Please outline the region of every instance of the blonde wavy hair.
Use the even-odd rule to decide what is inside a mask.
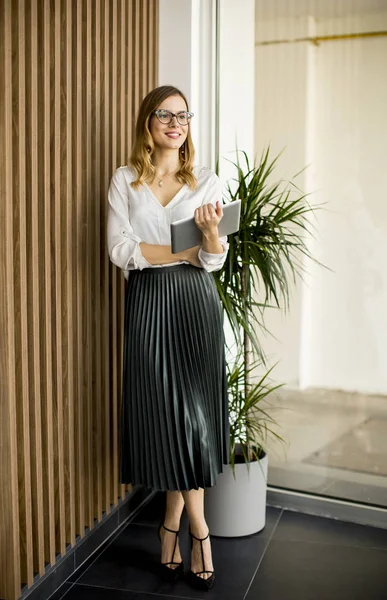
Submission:
[[[149,92],[143,100],[140,106],[136,124],[134,141],[128,165],[135,170],[137,177],[130,185],[136,189],[147,180],[153,180],[156,174],[156,171],[151,159],[154,151],[154,142],[149,127],[150,119],[153,113],[165,99],[171,96],[178,95],[184,100],[187,107],[187,111],[189,111],[188,102],[185,96],[180,90],[173,86],[166,85],[156,88]],[[188,133],[183,145],[179,148],[180,168],[176,174],[176,178],[180,183],[188,185],[191,189],[195,189],[197,185],[197,180],[193,173],[194,161],[194,149],[190,129],[190,125],[188,124]]]

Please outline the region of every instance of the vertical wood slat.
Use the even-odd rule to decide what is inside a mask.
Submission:
[[[84,289],[85,325],[86,359],[86,399],[87,413],[86,420],[88,435],[87,470],[89,515],[89,527],[93,526],[96,515],[94,511],[93,476],[93,413],[92,364],[91,319],[91,276],[92,260],[90,226],[90,205],[92,200],[91,191],[91,77],[91,0],[83,0],[84,24],[82,37],[85,41],[84,65],[85,75],[84,81],[85,85],[84,97],[85,101],[84,105],[85,115],[83,127],[86,135],[85,144],[84,195],[84,208],[85,222],[83,231],[84,247],[84,269],[83,277]]]
[[[155,41],[152,33],[154,29],[155,23],[155,4],[154,0],[149,0],[149,10],[147,22],[147,33],[148,41],[147,56],[152,57],[152,58],[149,62],[149,67],[147,70],[147,86],[148,90],[153,87],[154,79],[156,68],[156,61],[154,57],[155,47]]]
[[[68,341],[66,324],[67,320],[68,300],[67,280],[66,276],[67,268],[67,239],[65,227],[67,198],[66,193],[66,164],[67,160],[66,149],[66,99],[65,95],[66,85],[66,23],[67,13],[65,0],[58,0],[57,5],[56,17],[59,21],[60,32],[59,43],[61,58],[57,70],[60,94],[58,99],[60,119],[59,130],[59,150],[60,172],[59,181],[58,220],[60,235],[59,240],[55,240],[60,250],[60,261],[56,274],[60,283],[61,305],[61,312],[57,317],[57,328],[60,332],[61,354],[61,377],[57,380],[61,390],[62,420],[61,450],[62,454],[61,462],[62,472],[61,483],[63,487],[63,502],[60,514],[60,520],[63,525],[61,529],[62,546],[61,553],[64,554],[69,537],[70,517],[71,506],[70,508],[68,479],[69,467],[68,428],[68,401],[69,397],[68,388]]]
[[[76,417],[77,425],[77,453],[78,457],[77,484],[79,518],[78,527],[82,539],[87,520],[85,501],[86,496],[84,487],[85,467],[84,431],[86,425],[84,421],[83,399],[84,355],[82,308],[82,273],[81,269],[82,261],[82,248],[81,244],[82,228],[82,125],[82,65],[81,61],[82,37],[82,3],[77,1],[74,28],[76,36],[74,46],[78,51],[73,53],[73,69],[75,73],[74,100],[74,143],[73,154],[75,155],[74,166],[75,224],[75,252],[76,256],[75,267],[76,311],[76,318],[74,322],[76,333],[77,363],[77,396],[78,400]]]
[[[101,24],[100,9],[101,11],[100,0],[95,0],[94,11],[94,27],[92,35],[93,43],[92,55],[93,65],[94,96],[92,103],[94,107],[92,123],[95,123],[92,153],[94,159],[93,172],[98,173],[100,166],[100,116],[99,103],[101,95],[101,57],[100,34]],[[94,352],[95,364],[95,400],[96,406],[95,415],[96,423],[95,427],[96,445],[96,467],[97,479],[96,486],[98,520],[102,519],[102,513],[105,508],[103,493],[103,485],[106,463],[102,460],[103,450],[102,425],[102,397],[101,356],[100,352]],[[101,348],[102,339],[101,332],[101,300],[99,292],[99,284],[101,276],[101,265],[99,260],[95,260],[92,275],[94,283],[94,289],[95,307],[93,313],[93,330],[95,334],[95,348]],[[94,229],[93,233],[95,252],[96,257],[101,256],[101,240],[100,225],[101,217],[100,204],[95,201]],[[99,176],[94,178],[95,198],[99,198],[101,189]]]
[[[133,51],[133,72],[134,76],[133,89],[133,99],[132,103],[133,113],[133,118],[137,117],[140,100],[140,41],[141,37],[140,26],[140,0],[133,0],[133,20],[132,29],[133,35],[132,34]]]
[[[31,89],[30,102],[30,118],[30,149],[31,197],[31,220],[32,270],[31,274],[32,284],[32,295],[33,323],[32,334],[33,338],[31,352],[33,359],[31,363],[33,370],[33,380],[34,408],[34,432],[35,454],[33,458],[35,470],[36,494],[36,531],[35,535],[37,539],[37,568],[40,575],[45,573],[45,558],[44,537],[45,531],[43,493],[43,478],[42,461],[43,457],[42,436],[41,391],[41,380],[42,374],[40,356],[41,337],[40,332],[40,301],[39,278],[41,259],[39,236],[40,213],[38,178],[38,81],[37,14],[36,3],[31,1],[30,16],[30,36],[31,42],[30,61],[27,68],[31,76],[30,85]],[[21,282],[24,290],[24,282]]]
[[[7,284],[1,286],[0,322],[2,338],[5,342],[0,355],[1,371],[0,387],[1,392],[0,401],[1,411],[0,430],[2,450],[0,474],[0,556],[1,564],[0,581],[3,580],[0,596],[15,599],[20,588],[20,533],[18,507],[18,471],[17,466],[16,379],[14,367],[16,361],[15,346],[14,291],[12,276],[14,267],[12,197],[13,190],[12,163],[13,142],[12,137],[12,47],[13,40],[11,33],[11,10],[6,0],[0,0],[0,73],[2,80],[0,87],[0,147],[4,149],[4,160],[0,160],[0,185],[1,197],[6,199],[6,203],[0,202],[0,225],[2,229],[0,237],[0,257]]]
[[[46,423],[46,490],[48,498],[45,518],[49,532],[49,543],[48,562],[54,565],[56,552],[55,527],[55,469],[53,452],[47,451],[48,448],[52,449],[55,443],[54,432],[54,416],[53,399],[54,395],[53,376],[54,368],[52,348],[53,344],[53,311],[51,298],[52,282],[51,259],[52,228],[51,191],[51,183],[52,179],[50,158],[51,120],[50,65],[50,53],[43,51],[43,125],[43,153],[42,194],[44,201],[44,243],[45,265],[44,271],[45,285],[45,299],[44,303],[45,323],[45,349],[46,383],[45,389],[46,397],[45,413]],[[43,6],[43,49],[50,48],[51,21],[49,5],[46,1]]]
[[[110,335],[109,294],[109,276],[110,266],[107,261],[104,261],[102,294],[103,302],[102,324],[103,328],[104,344],[102,350],[102,358],[104,366],[103,388],[105,433],[105,457],[106,473],[105,504],[110,507],[112,503],[112,488],[110,467],[111,445],[111,437],[110,432],[111,428],[110,393],[110,348],[109,339]],[[101,36],[103,40],[103,74],[104,78],[102,94],[103,118],[103,125],[101,133],[103,161],[101,188],[104,189],[111,173],[108,147],[109,149],[109,73],[110,69],[109,58],[109,29],[110,25],[109,14],[109,7],[107,1],[103,0],[103,30]],[[107,217],[107,207],[105,202],[102,206],[102,211],[105,222]]]
[[[156,83],[157,0],[82,0],[78,3],[44,0],[0,0],[0,144],[6,151],[4,161],[0,161],[0,191],[5,200],[0,207],[0,262],[7,283],[0,292],[0,334],[7,347],[0,357],[1,390],[0,541],[0,598],[15,600],[65,552],[119,502],[131,486],[118,484],[124,301],[125,281],[120,271],[109,262],[106,245],[107,189],[114,170],[129,158],[135,116],[142,98]]]
[[[159,85],[158,75],[159,55],[159,26],[158,28],[159,20],[159,0],[153,0],[153,12],[154,14],[152,35],[153,43],[153,52],[151,56],[151,60],[153,63],[153,77],[150,83],[149,88],[155,87]]]
[[[148,2],[141,2],[140,23],[141,23],[140,28],[141,33],[140,38],[141,47],[140,56],[140,65],[141,63],[140,72],[140,100],[146,95],[148,86],[147,76],[148,68],[146,63],[147,55],[148,33]]]
[[[61,114],[61,41],[60,2],[52,4],[53,10],[53,47],[54,63],[57,67],[53,69],[53,94],[54,98],[51,137],[54,149],[52,170],[53,174],[54,222],[53,226],[54,236],[54,288],[55,310],[55,336],[56,382],[54,405],[56,400],[57,466],[58,481],[57,486],[57,497],[58,501],[56,518],[59,552],[64,555],[66,546],[65,533],[65,492],[64,469],[63,400],[63,390],[62,321],[63,302],[62,293],[62,277],[61,218],[61,135],[62,131]]]
[[[133,100],[132,89],[133,67],[133,54],[132,33],[134,25],[133,12],[133,2],[129,3],[127,17],[128,23],[126,43],[126,50],[127,60],[125,77],[126,95],[126,120],[127,124],[126,129],[126,148],[125,163],[128,162],[130,153],[133,130]]]
[[[18,235],[14,227],[15,235],[18,239],[19,252],[15,254],[14,271],[15,281],[15,307],[21,318],[15,317],[15,326],[19,333],[17,337],[17,351],[20,355],[21,389],[17,383],[18,392],[24,400],[16,408],[18,416],[18,437],[22,442],[19,447],[18,463],[23,483],[19,494],[20,536],[21,542],[26,548],[26,553],[20,556],[21,575],[31,585],[34,576],[33,551],[32,480],[31,473],[32,463],[30,459],[31,443],[30,420],[29,410],[30,400],[29,361],[28,342],[28,315],[26,287],[27,283],[28,263],[27,248],[25,244],[20,244],[20,239],[27,239],[26,178],[26,49],[25,1],[21,0],[18,4],[18,10],[13,14],[15,24],[14,31],[18,38],[18,76],[13,79],[13,94],[18,100],[18,125],[19,135],[14,137],[18,152],[14,167],[15,183],[18,179],[18,186],[14,185],[14,194],[18,187],[18,198],[14,197],[14,211],[18,208],[18,213],[14,212],[15,220],[18,224]]]
[[[82,374],[80,378],[82,405],[80,409],[83,414],[83,426],[81,432],[82,438],[80,442],[83,446],[84,456],[83,477],[85,512],[85,525],[91,528],[93,519],[92,510],[92,504],[90,462],[90,453],[91,435],[89,418],[90,402],[88,391],[89,361],[88,332],[88,307],[85,301],[88,287],[87,274],[87,199],[86,191],[87,183],[87,138],[88,132],[86,108],[86,94],[82,87],[86,88],[86,55],[87,49],[86,0],[80,0],[77,4],[79,8],[78,29],[79,50],[77,58],[78,70],[82,75],[77,93],[79,97],[79,111],[78,116],[80,129],[78,131],[81,156],[80,172],[79,177],[80,182],[79,195],[79,217],[77,237],[79,256],[77,263],[77,270],[79,274],[79,285],[80,315],[81,321],[79,327],[80,342],[83,348],[82,369]]]
[[[66,102],[66,183],[65,191],[67,200],[66,205],[66,238],[67,264],[66,277],[67,299],[67,344],[68,402],[68,430],[67,435],[68,457],[68,499],[69,507],[68,511],[69,517],[67,540],[73,547],[76,539],[76,498],[75,445],[76,438],[75,433],[75,408],[74,403],[76,395],[76,389],[74,361],[74,333],[75,299],[73,283],[74,249],[75,238],[73,225],[74,205],[72,190],[73,180],[73,167],[71,157],[73,140],[72,85],[73,78],[72,67],[72,56],[73,52],[72,39],[73,12],[72,3],[67,3],[66,20],[66,76],[64,85]]]
[[[14,192],[19,188],[19,203],[14,201],[14,227],[15,245],[19,248],[19,252],[15,252],[14,273],[16,341],[17,355],[20,351],[23,364],[19,363],[24,372],[22,390],[17,383],[18,397],[22,397],[23,413],[23,427],[26,432],[24,445],[25,455],[19,458],[20,473],[24,471],[29,480],[30,490],[23,489],[25,496],[19,493],[20,524],[22,545],[31,535],[32,541],[32,553],[29,557],[21,552],[21,576],[31,579],[34,572],[42,570],[39,563],[40,529],[38,535],[33,535],[33,524],[38,521],[37,461],[35,437],[37,425],[35,399],[33,343],[34,329],[31,325],[31,318],[34,308],[31,272],[33,259],[32,220],[32,101],[32,81],[30,60],[32,52],[31,2],[27,1],[18,2],[18,10],[13,12],[14,30],[16,32],[16,22],[19,21],[20,33],[24,38],[23,48],[24,58],[14,55],[13,72],[19,71],[18,83],[14,77],[13,88],[13,97],[24,102],[24,111],[21,121],[22,129],[15,139],[15,146],[19,146],[18,157],[14,164]],[[17,334],[20,326],[20,335]],[[22,240],[27,241],[23,245]]]

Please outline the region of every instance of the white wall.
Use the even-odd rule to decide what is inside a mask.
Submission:
[[[159,0],[159,85],[173,85],[181,90],[187,97],[191,109],[195,114],[191,124],[191,130],[196,152],[196,163],[204,165],[214,169],[216,161],[215,150],[216,112],[215,108],[216,50],[216,0]]]
[[[254,144],[254,101],[255,55],[254,47],[255,39],[255,5],[254,0],[221,0],[219,4],[219,28],[220,32],[218,61],[219,62],[219,175],[224,182],[235,176],[235,169],[226,159],[236,162],[235,150],[237,146],[253,158]]]
[[[260,12],[256,26],[256,117],[255,140],[257,153],[269,140],[275,153],[288,146],[277,170],[277,178],[289,177],[308,164],[312,165],[298,182],[306,191],[313,192],[313,203],[330,202],[317,213],[318,240],[309,242],[313,255],[332,269],[334,273],[307,261],[308,277],[294,292],[290,314],[286,317],[273,310],[268,315],[267,326],[280,341],[266,339],[263,345],[274,361],[281,361],[274,374],[275,379],[293,386],[328,388],[387,394],[387,207],[386,200],[387,178],[387,74],[386,69],[387,37],[322,42],[317,46],[307,42],[259,46],[263,40],[294,39],[316,33],[322,35],[387,29],[387,13],[316,20],[311,15],[265,22]]]

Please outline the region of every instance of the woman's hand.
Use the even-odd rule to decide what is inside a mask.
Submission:
[[[216,204],[216,210],[213,205],[214,204],[209,203],[196,209],[194,213],[195,223],[202,232],[204,237],[209,238],[218,237],[218,225],[223,215],[223,209],[221,204],[218,200]],[[202,268],[201,264],[198,257],[198,252],[201,246],[200,244],[194,247],[180,253],[180,259],[184,260],[197,267]]]
[[[223,209],[221,204],[218,200],[216,203],[216,208],[210,203],[204,205],[196,209],[194,213],[195,222],[197,226],[202,232],[205,237],[210,237],[218,233],[218,225],[223,216]]]
[[[182,256],[182,260],[186,260],[191,264],[197,267],[201,268],[202,266],[198,258],[198,252],[200,248],[200,244],[196,246],[191,248],[184,251],[183,250]]]

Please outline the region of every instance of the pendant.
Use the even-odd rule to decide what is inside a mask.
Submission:
[[[162,187],[163,185],[163,181],[161,180],[160,179],[158,183],[159,187]]]

